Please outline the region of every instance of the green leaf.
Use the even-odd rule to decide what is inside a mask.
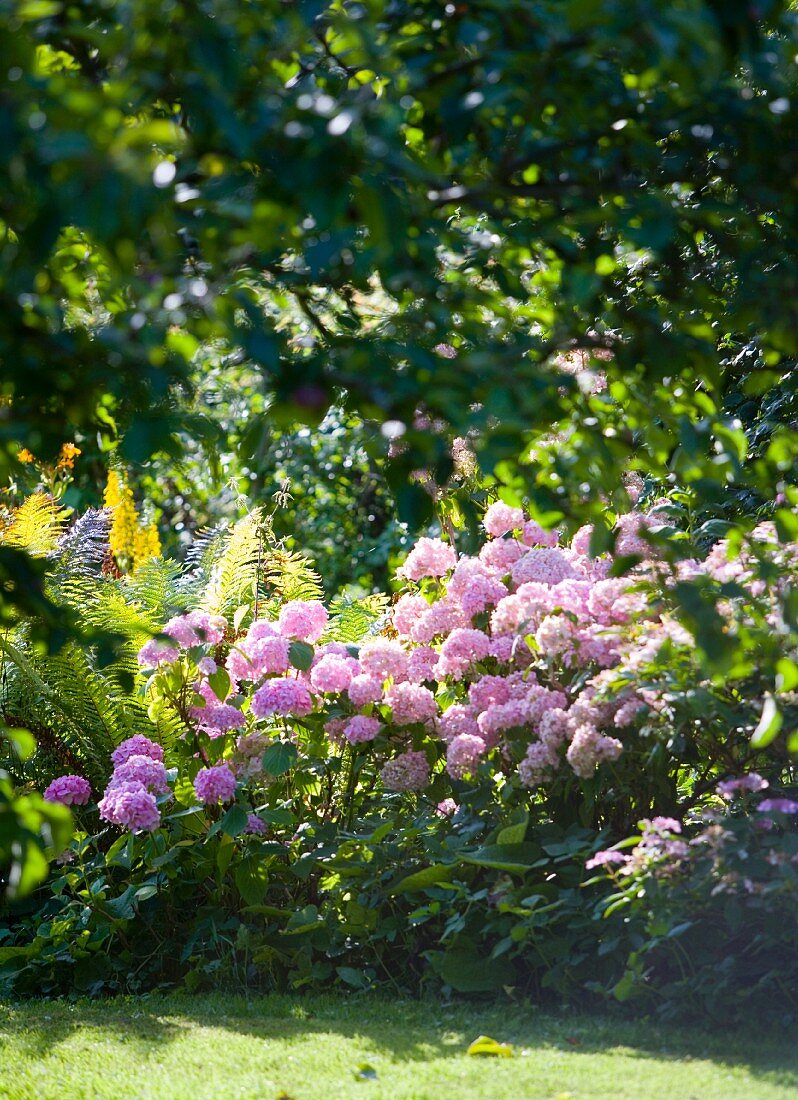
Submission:
[[[261,859],[247,858],[236,868],[234,879],[237,888],[244,901],[249,905],[258,905],[263,901],[268,885],[269,876],[265,862]]]
[[[467,1049],[466,1054],[472,1056],[489,1056],[512,1057],[514,1052],[511,1044],[505,1043],[501,1043],[489,1036],[481,1035],[471,1043]]]
[[[230,837],[236,837],[246,828],[248,817],[247,811],[240,804],[234,804],[227,811],[221,820],[220,825],[221,831]]]
[[[767,747],[777,736],[783,724],[783,718],[773,695],[768,692],[765,696],[761,718],[751,738],[751,747],[761,749]]]
[[[456,864],[435,864],[427,867],[406,876],[389,888],[389,895],[394,896],[398,894],[416,892],[443,882],[450,882],[456,872]]]
[[[262,765],[264,770],[273,776],[279,776],[291,769],[298,758],[298,751],[295,745],[288,741],[278,741],[271,745],[264,753],[262,759]]]
[[[478,955],[474,947],[460,943],[445,953],[438,953],[429,957],[434,968],[444,982],[459,992],[487,992],[513,985],[515,981],[515,969],[511,961],[504,957],[492,959]]]
[[[302,671],[306,671],[310,669],[313,661],[314,653],[314,647],[306,642],[298,641],[292,641],[289,647],[289,659],[293,667]]]
[[[230,677],[225,669],[219,668],[217,671],[208,676],[208,682],[215,695],[220,701],[224,701],[227,697],[230,691],[231,682]]]
[[[479,866],[492,868],[515,874],[525,874],[540,857],[540,848],[532,842],[520,842],[522,843],[488,845],[472,853],[459,853],[458,858],[463,862]]]
[[[364,1063],[359,1066],[354,1075],[356,1080],[361,1081],[373,1081],[378,1079],[378,1075],[376,1070],[370,1063]]]

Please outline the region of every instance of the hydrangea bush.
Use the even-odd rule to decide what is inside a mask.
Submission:
[[[300,985],[338,979],[363,988],[393,968],[384,955],[404,951],[419,979],[429,967],[454,988],[493,988],[542,971],[533,947],[544,928],[553,928],[543,981],[565,993],[583,986],[599,965],[584,947],[586,931],[605,912],[602,871],[634,881],[664,859],[680,861],[706,807],[751,788],[752,762],[768,788],[778,831],[794,829],[783,810],[790,800],[789,756],[779,732],[794,722],[796,703],[790,674],[797,641],[791,600],[798,564],[796,548],[763,523],[743,543],[719,542],[704,560],[684,556],[660,509],[618,518],[613,553],[591,555],[594,533],[585,527],[567,541],[500,501],[484,514],[484,544],[470,556],[438,538],[420,538],[398,570],[399,589],[389,612],[358,642],[336,638],[335,620],[320,600],[289,600],[266,617],[226,619],[199,609],[175,616],[139,650],[140,690],[170,737],[163,745],[139,734],[115,748],[95,818],[87,783],[76,775],[54,780],[45,797],[79,807],[84,828],[65,860],[51,907],[85,921],[85,882],[95,874],[103,910],[118,906],[117,919],[153,929],[182,899],[197,914],[181,970],[215,950],[261,974]],[[719,676],[708,674],[707,652],[732,631],[745,639],[752,660]],[[764,685],[757,676],[756,654],[780,646],[782,682]],[[693,619],[677,616],[687,583],[704,598]],[[642,818],[648,822],[633,853],[618,845]],[[628,957],[628,934],[621,931],[618,952]],[[108,944],[118,929],[106,915]]]

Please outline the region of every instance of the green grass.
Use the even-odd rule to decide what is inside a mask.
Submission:
[[[546,1014],[533,1007],[388,1001],[358,997],[252,998],[174,995],[87,1003],[33,1002],[0,1005],[0,1097],[4,1100],[155,1100],[335,1100],[352,1097],[361,1100],[504,1100],[786,1100],[798,1096],[798,1051],[786,1031],[780,1039],[671,1029],[654,1022],[620,1022],[596,1017]],[[479,1058],[466,1056],[467,1045],[481,1033],[514,1044],[513,1058]],[[363,1062],[373,1067],[377,1077],[356,1078]]]

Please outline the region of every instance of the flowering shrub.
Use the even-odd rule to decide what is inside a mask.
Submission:
[[[618,999],[648,999],[667,1015],[691,1010],[721,1021],[750,1019],[751,1011],[784,1019],[798,1012],[798,938],[795,933],[794,909],[798,887],[798,801],[792,797],[761,797],[769,784],[755,772],[718,784],[716,806],[705,811],[688,840],[679,822],[664,818],[640,821],[640,832],[627,842],[596,853],[585,866],[607,875],[616,890],[600,905],[606,916],[621,915],[639,938],[626,960],[626,970],[610,988]]]
[[[339,980],[364,988],[412,954],[414,982],[429,968],[453,988],[493,988],[515,983],[570,994],[598,975],[620,994],[616,958],[632,958],[631,928],[655,941],[638,911],[629,928],[615,928],[600,965],[586,945],[606,882],[623,899],[640,884],[682,881],[681,864],[693,855],[692,834],[701,808],[729,799],[769,792],[754,820],[792,831],[790,790],[781,790],[788,758],[777,733],[796,716],[789,669],[796,643],[789,601],[798,563],[792,544],[779,543],[766,524],[737,546],[720,542],[704,561],[661,556],[664,527],[660,513],[633,513],[618,520],[614,553],[591,558],[589,528],[565,542],[508,504],[496,503],[485,514],[485,542],[474,556],[460,556],[441,539],[421,538],[397,573],[402,587],[389,612],[358,638],[337,636],[337,616],[316,597],[265,602],[265,615],[248,606],[226,616],[199,609],[174,616],[139,649],[140,692],[163,740],[136,734],[114,748],[97,819],[80,776],[56,779],[47,794],[81,807],[82,832],[68,853],[44,915],[70,913],[58,935],[76,934],[86,916],[109,961],[96,979],[114,989],[129,982],[115,940],[170,935],[176,943],[150,964],[154,980],[174,980],[176,958],[196,983],[224,958],[235,969],[243,952],[252,973],[297,986]],[[699,647],[733,630],[744,637],[753,660],[721,677],[711,676]],[[676,616],[686,580],[721,603],[697,635]],[[779,645],[782,683],[766,685],[757,677],[755,655]],[[47,942],[23,970],[45,969],[55,984],[63,942]],[[623,840],[641,819],[648,822],[633,847]],[[190,932],[176,914],[195,912]]]

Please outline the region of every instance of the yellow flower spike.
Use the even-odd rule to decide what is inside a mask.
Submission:
[[[135,561],[136,540],[138,533],[138,519],[132,492],[125,479],[115,471],[109,471],[104,497],[104,505],[113,510],[112,526],[109,535],[109,544],[112,553],[117,560],[124,559]]]
[[[154,557],[160,557],[162,548],[156,524],[152,522],[147,526],[141,526],[137,529],[133,551],[134,572],[148,560]]]

